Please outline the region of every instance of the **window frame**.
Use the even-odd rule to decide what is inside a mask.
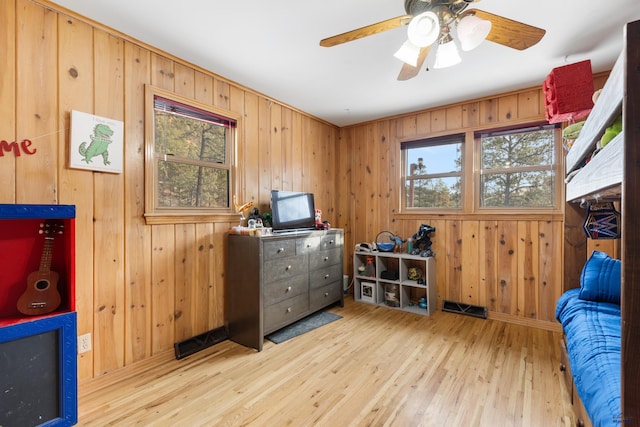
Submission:
[[[422,138],[414,138],[400,142],[400,148],[402,168],[401,173],[401,187],[400,212],[405,214],[418,213],[436,213],[440,214],[450,212],[457,213],[461,213],[465,211],[466,203],[466,172],[467,140],[465,132],[457,132],[455,133],[430,136]],[[444,173],[438,173],[423,175],[429,179],[460,177],[460,205],[457,207],[412,207],[406,206],[408,188],[406,184],[409,179],[407,175],[408,167],[408,150],[412,148],[453,144],[460,143],[461,168],[459,173],[448,172]]]
[[[236,113],[194,100],[151,85],[145,85],[145,136],[144,140],[145,148],[145,201],[144,216],[147,224],[165,224],[188,223],[220,222],[230,221],[232,217],[237,216],[232,201],[233,196],[236,192],[236,185],[237,168],[236,161],[238,142],[241,138],[242,124],[241,115]],[[228,206],[224,208],[172,208],[158,207],[157,159],[155,147],[155,113],[154,102],[156,97],[160,97],[170,101],[186,105],[227,119],[236,123],[231,135],[227,136],[225,156],[227,160],[223,168],[228,170]]]
[[[481,158],[480,141],[476,134],[493,132],[510,129],[515,130],[531,128],[543,125],[550,125],[546,121],[534,120],[532,121],[518,121],[508,126],[484,126],[447,133],[442,132],[429,135],[419,135],[408,138],[398,139],[398,153],[401,165],[397,172],[397,178],[399,186],[399,198],[397,202],[400,215],[418,218],[421,215],[448,215],[462,217],[469,215],[494,218],[498,216],[538,217],[552,215],[558,215],[564,213],[564,191],[563,178],[564,158],[562,144],[562,130],[559,126],[555,129],[554,148],[554,162],[552,168],[555,178],[553,193],[554,206],[547,208],[510,208],[498,207],[480,208],[480,180]],[[436,140],[449,137],[463,134],[461,181],[461,199],[460,208],[409,208],[405,206],[407,188],[406,184],[407,162],[407,154],[402,147],[415,141]]]
[[[474,192],[473,203],[474,211],[480,213],[531,214],[549,214],[562,212],[563,186],[562,162],[564,158],[562,154],[561,145],[562,138],[561,134],[562,130],[560,126],[546,122],[527,122],[505,127],[477,130],[473,132],[475,164],[473,174]],[[508,169],[513,172],[551,171],[554,175],[554,186],[552,190],[553,206],[549,207],[481,207],[481,177],[485,174],[482,167],[482,135],[488,134],[524,132],[528,130],[533,131],[542,127],[554,127],[553,164],[539,167],[531,166],[526,166]],[[505,172],[507,169],[492,169],[491,174]]]

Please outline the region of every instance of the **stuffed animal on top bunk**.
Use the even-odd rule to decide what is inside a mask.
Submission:
[[[587,120],[582,120],[582,121],[570,124],[564,128],[562,132],[563,140],[563,144],[566,150],[569,151],[575,141],[578,137],[586,121]],[[596,145],[596,152],[603,148],[620,133],[622,132],[622,115],[619,115],[616,119],[605,131],[601,138]],[[592,99],[595,106],[603,89],[599,90],[594,92]]]
[[[430,238],[430,234],[436,231],[436,228],[431,226],[427,224],[422,224],[419,228],[418,232],[412,236],[412,243],[413,247],[411,253],[413,255],[418,255],[424,257],[432,257],[436,254],[431,250],[432,242]]]
[[[620,133],[622,132],[622,115],[620,115],[612,125],[606,128],[605,132],[599,141],[598,148],[603,148]]]

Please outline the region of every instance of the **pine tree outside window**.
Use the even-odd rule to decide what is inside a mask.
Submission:
[[[157,88],[147,87],[146,170],[146,194],[145,215],[149,223],[149,218],[167,216],[177,217],[182,216],[194,217],[234,213],[231,204],[231,196],[233,188],[233,156],[238,123],[237,117],[230,113],[205,104],[183,98]]]
[[[475,137],[480,146],[479,197],[479,208],[522,209],[554,209],[557,205],[555,186],[558,174],[558,164],[556,156],[557,125],[541,125],[525,128],[501,130],[476,133]]]

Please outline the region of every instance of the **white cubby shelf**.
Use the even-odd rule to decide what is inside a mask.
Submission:
[[[353,256],[354,262],[354,297],[355,301],[377,305],[389,308],[411,312],[423,315],[430,315],[436,310],[435,257],[423,257],[404,253],[382,252],[366,252],[356,251]],[[375,266],[375,273],[371,276],[367,275],[362,269],[367,263],[368,258],[372,258]],[[422,271],[422,281],[409,279],[409,270],[414,267]],[[426,303],[426,307],[420,305],[421,300]]]

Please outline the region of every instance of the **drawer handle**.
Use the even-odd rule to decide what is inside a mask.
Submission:
[[[565,372],[566,371],[566,367],[565,364],[560,364],[559,368],[561,372]]]
[[[287,308],[287,313],[291,313],[292,312],[292,308],[290,307]]]
[[[290,286],[286,288],[285,292],[290,292],[292,289],[292,287]]]
[[[329,296],[329,293],[327,292],[325,292],[324,296],[327,297]]]
[[[285,249],[283,248],[278,248],[277,251],[277,253],[281,253],[285,252]]]
[[[311,244],[309,243],[307,243],[307,248],[310,248],[311,246]]]
[[[325,280],[329,278],[331,276],[329,274],[325,274],[324,278]]]
[[[334,244],[334,240],[330,240],[329,243],[330,245]]]
[[[287,271],[291,270],[292,268],[291,264],[290,266],[289,264],[286,268]]]
[[[326,256],[323,258],[325,262],[329,260],[329,257]]]

